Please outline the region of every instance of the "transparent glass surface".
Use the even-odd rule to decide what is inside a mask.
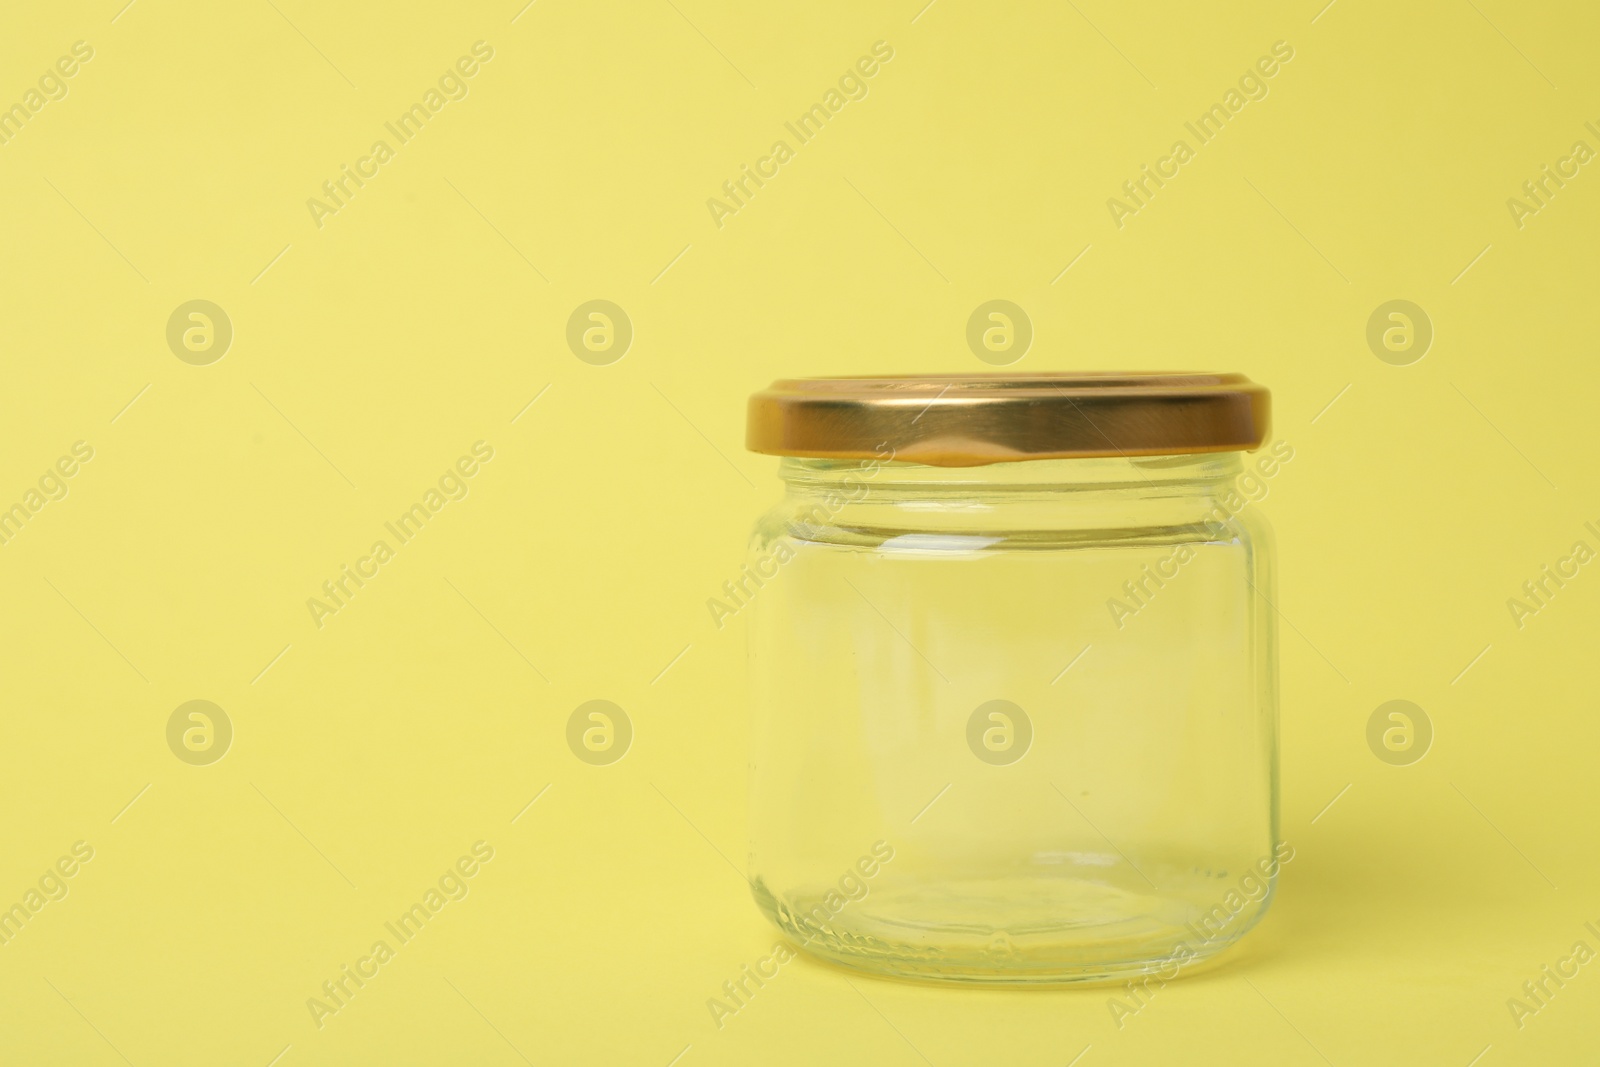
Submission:
[[[1276,636],[1269,532],[1251,499],[1265,483],[1252,456],[1231,455],[1030,461],[957,469],[878,461],[782,460],[786,497],[757,524],[746,573],[734,591],[748,621],[753,688],[750,876],[759,907],[808,953],[860,969],[915,978],[978,982],[1059,982],[1178,972],[1234,942],[1262,916],[1276,875]]]

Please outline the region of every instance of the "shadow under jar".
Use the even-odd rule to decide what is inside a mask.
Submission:
[[[1167,373],[809,379],[781,381],[750,398],[748,448],[778,456],[787,494],[755,527],[747,571],[729,608],[747,617],[752,681],[750,879],[760,910],[810,954],[863,970],[919,979],[985,983],[1047,983],[1174,974],[1232,944],[1263,916],[1288,849],[1277,841],[1277,668],[1270,530],[1254,505],[1293,450],[1280,443],[1266,448],[1269,394],[1240,375]]]

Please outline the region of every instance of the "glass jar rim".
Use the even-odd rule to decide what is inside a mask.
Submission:
[[[1270,392],[1237,372],[1105,372],[915,375],[780,379],[749,397],[746,448],[757,453],[805,458],[894,459],[951,468],[1032,459],[1167,455],[1256,450],[1267,436],[1270,419]]]

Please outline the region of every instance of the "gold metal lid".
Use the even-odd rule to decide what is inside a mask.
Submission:
[[[884,458],[889,448],[897,460],[952,467],[1031,459],[1160,455],[1255,450],[1269,431],[1270,391],[1239,374],[1163,372],[1083,372],[1079,373],[974,374],[783,379],[750,396],[746,448],[758,453],[813,458]]]

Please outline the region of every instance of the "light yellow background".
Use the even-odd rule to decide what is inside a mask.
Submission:
[[[0,105],[18,101],[80,39],[95,55],[0,151],[0,506],[11,506],[80,439],[95,455],[0,551],[5,702],[0,788],[0,907],[18,901],[77,840],[95,854],[0,952],[0,1062],[7,1064],[1015,1064],[1574,1064],[1595,1062],[1600,965],[1588,965],[1519,1030],[1505,1003],[1600,924],[1594,675],[1600,568],[1590,564],[1519,630],[1505,602],[1600,523],[1594,454],[1596,246],[1600,177],[1593,162],[1519,229],[1505,202],[1600,124],[1600,13],[1581,3],[1050,3],[739,4],[704,0],[429,4],[73,2],[9,6],[0,17]],[[1283,836],[1297,848],[1270,916],[1223,968],[1170,984],[1119,1030],[1101,988],[1026,994],[884,983],[797,960],[719,1030],[705,1002],[775,942],[738,875],[746,834],[742,622],[716,630],[704,604],[741,565],[749,522],[777,496],[774,461],[742,451],[743,397],[778,375],[985,370],[963,340],[968,314],[991,297],[1024,306],[1037,337],[1017,369],[1187,368],[1243,371],[1275,390],[1275,434],[1296,448],[1263,506],[1278,528],[1282,573]],[[454,901],[319,1030],[305,1004],[479,839],[496,852]],[[1295,57],[1142,211],[1115,227],[1105,204],[1280,39]],[[735,216],[716,226],[705,204],[880,39],[895,58]],[[305,604],[480,439],[495,458],[343,608],[318,628]],[[480,39],[494,59],[320,229],[306,205]],[[1437,735],[1421,763],[1385,766],[1364,740],[1372,709],[1397,697],[1423,706]],[[636,736],[620,763],[586,766],[565,745],[571,710],[601,697],[626,709]],[[1366,346],[1367,316],[1398,297],[1424,307],[1437,334],[1421,362],[1391,367]],[[566,347],[567,316],[596,297],[625,308],[636,336],[619,363],[589,366]],[[186,766],[166,746],[167,717],[192,698],[218,703],[236,732],[220,763]],[[236,336],[220,362],[192,367],[167,348],[167,317],[193,298],[224,307]]]

